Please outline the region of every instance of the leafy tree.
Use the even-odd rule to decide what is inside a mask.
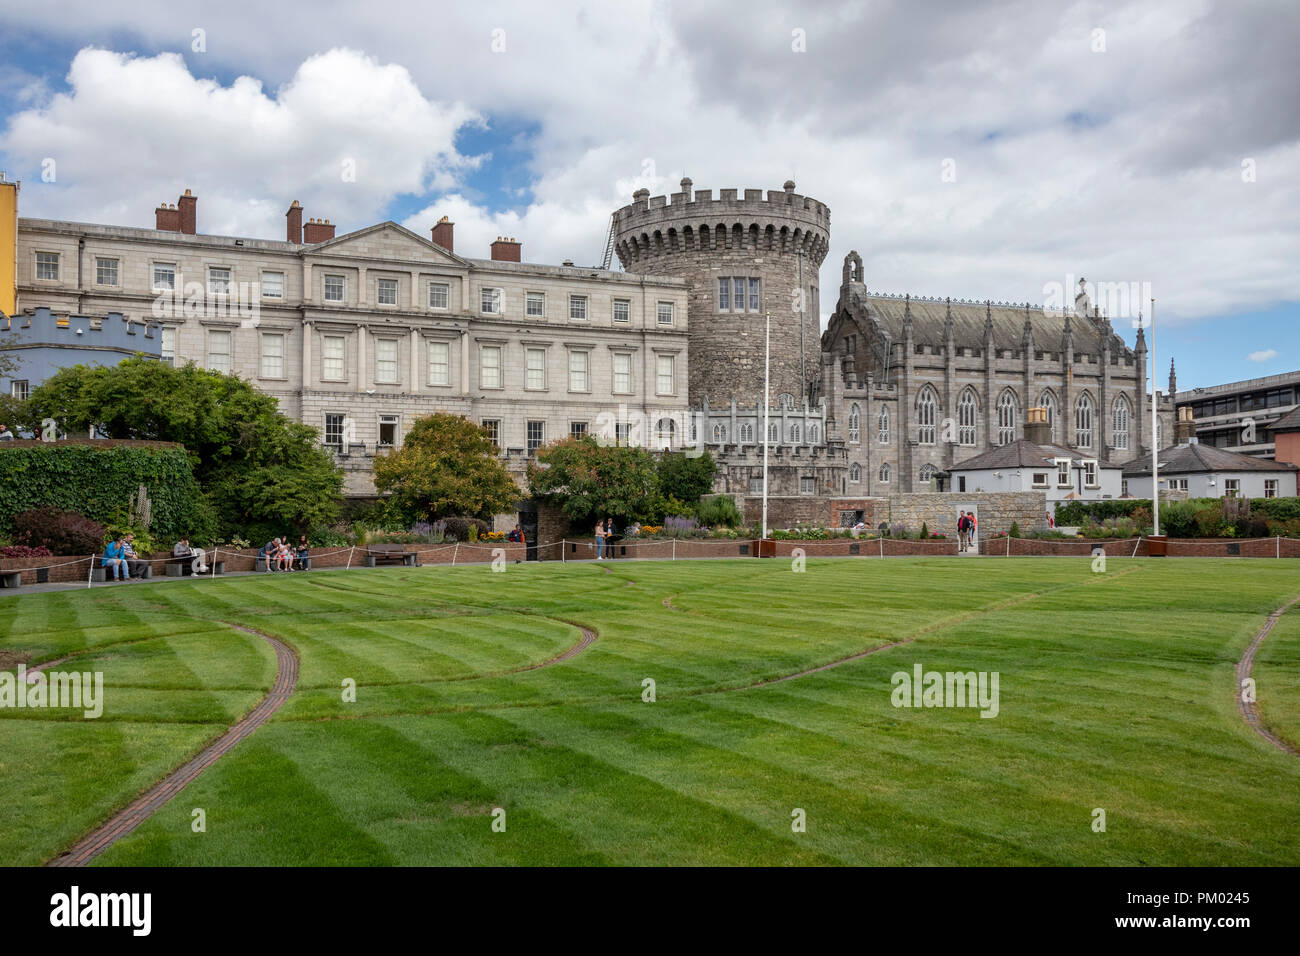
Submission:
[[[697,457],[690,457],[683,453],[664,453],[659,461],[658,470],[660,489],[663,495],[688,503],[698,502],[701,496],[711,492],[717,466],[710,453],[706,451]]]
[[[376,458],[374,467],[376,490],[389,496],[389,508],[406,522],[431,521],[440,517],[466,515],[484,518],[511,510],[520,495],[519,488],[497,456],[497,448],[485,430],[462,416],[443,412],[415,420],[400,449]]]
[[[533,497],[559,507],[575,523],[584,524],[609,515],[623,522],[648,520],[655,517],[656,503],[661,501],[657,463],[654,456],[643,448],[599,445],[592,436],[560,440],[538,451],[536,461],[528,465],[528,476]]]
[[[30,418],[53,417],[68,433],[95,431],[113,438],[167,441],[183,444],[193,462],[195,476],[217,515],[221,535],[280,533],[335,519],[343,477],[328,452],[318,446],[316,429],[291,421],[279,411],[276,398],[261,393],[239,377],[202,370],[191,363],[178,367],[138,356],[111,367],[76,366],[63,369],[34,390],[28,402]]]

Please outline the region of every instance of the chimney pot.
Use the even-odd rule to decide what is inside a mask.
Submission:
[[[305,226],[303,232],[303,242],[309,244],[318,243],[335,238],[335,226],[324,219],[313,218]]]
[[[454,225],[445,214],[439,220],[436,225],[432,228],[431,235],[433,243],[445,249],[449,252],[453,252],[453,229]]]
[[[491,259],[495,261],[521,262],[521,244],[511,238],[498,237],[491,247]]]
[[[303,235],[302,206],[298,200],[294,200],[286,213],[286,241],[295,244],[301,244]]]
[[[195,235],[197,227],[197,199],[188,187],[178,201],[177,208],[179,223],[179,231],[184,234]]]

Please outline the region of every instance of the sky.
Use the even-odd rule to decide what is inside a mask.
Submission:
[[[50,0],[0,11],[0,169],[23,182],[19,215],[151,227],[154,207],[190,188],[199,197],[199,232],[282,239],[285,208],[295,199],[343,233],[391,218],[424,236],[442,214],[456,222],[456,251],[483,259],[498,234],[520,239],[525,261],[599,263],[611,212],[643,186],[656,195],[675,192],[684,175],[698,188],[779,189],[786,178],[831,208],[831,249],[821,271],[822,309],[832,311],[843,256],[858,251],[869,291],[1047,303],[1079,279],[1134,293],[1109,299],[1114,328],[1132,345],[1139,302],[1147,324],[1155,297],[1160,388],[1175,358],[1180,389],[1300,370],[1300,68],[1300,3],[1196,0],[1116,2],[864,0],[839,3],[590,2],[439,4],[424,2],[261,3],[166,0],[78,3]]]

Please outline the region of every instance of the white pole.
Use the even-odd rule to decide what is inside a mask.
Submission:
[[[1157,372],[1156,343],[1156,328],[1154,314],[1154,298],[1151,297],[1151,377],[1152,399],[1152,464],[1153,486],[1153,535],[1159,536],[1160,532],[1159,518],[1158,439],[1158,422],[1156,376]]]
[[[768,513],[768,450],[770,438],[769,420],[770,358],[770,312],[765,314],[765,381],[763,397],[764,406],[763,427],[764,432],[763,455],[763,485],[761,538],[765,541],[768,531],[767,521]]]
[[[561,549],[562,563],[566,563],[566,539],[562,539],[560,545]]]
[[[455,566],[456,560],[458,553],[459,543],[457,540],[453,554],[453,559],[452,566]]]

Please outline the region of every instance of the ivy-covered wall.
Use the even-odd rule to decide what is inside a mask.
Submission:
[[[184,447],[173,443],[74,439],[55,443],[28,441],[0,442],[0,531],[10,528],[14,515],[35,507],[52,506],[76,512],[106,524],[123,515],[141,483],[146,486],[152,505],[151,535],[165,541],[194,531],[205,523],[206,506]]]

